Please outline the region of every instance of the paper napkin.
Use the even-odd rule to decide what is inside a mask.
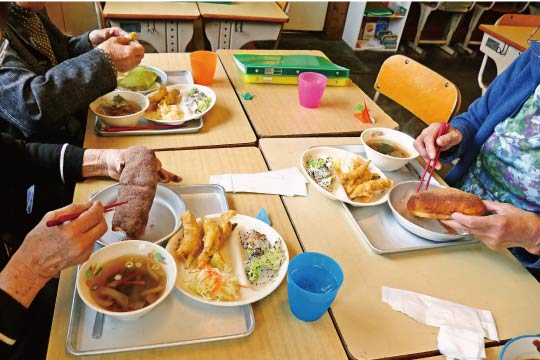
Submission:
[[[486,358],[484,342],[484,337],[493,340],[499,340],[494,319],[490,311],[476,309],[460,304],[409,291],[391,288],[382,286],[382,301],[388,303],[393,309],[401,312],[424,324],[439,327],[438,342],[438,350],[448,358],[463,359],[479,359]]]
[[[303,196],[307,196],[306,181],[304,177],[296,167],[286,169],[250,174],[230,174],[214,175],[210,176],[210,183],[218,184],[224,187],[227,192],[247,192],[273,194],[292,196],[298,195]]]

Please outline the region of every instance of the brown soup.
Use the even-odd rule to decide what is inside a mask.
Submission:
[[[101,103],[95,110],[99,113],[108,116],[121,116],[130,115],[140,111],[142,107],[136,102],[131,100],[127,100],[120,96],[121,95],[117,95],[110,101],[106,101]]]
[[[398,158],[407,158],[411,155],[405,150],[396,144],[395,143],[380,139],[376,139],[374,140],[367,141],[367,145],[376,151],[381,153],[387,155]]]
[[[167,277],[165,270],[158,261],[149,257],[140,255],[125,255],[104,263],[101,268],[96,271],[94,276],[90,277],[87,281],[93,300],[104,309],[117,312],[126,312],[140,309],[149,305],[156,301],[163,293],[166,287]]]

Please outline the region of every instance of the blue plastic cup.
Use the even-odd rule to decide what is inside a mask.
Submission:
[[[315,252],[307,252],[295,256],[290,262],[288,268],[287,282],[289,303],[292,313],[301,320],[311,322],[319,319],[328,309],[334,300],[341,285],[342,285],[344,276],[341,268],[337,262],[331,258],[323,254]]]

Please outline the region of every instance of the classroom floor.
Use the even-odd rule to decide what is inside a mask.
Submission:
[[[369,51],[354,51],[342,40],[337,41],[323,40],[318,33],[283,32],[278,49],[308,49],[321,50],[335,63],[350,69],[350,78],[367,94],[372,97],[375,93],[373,85],[382,62],[395,53],[385,53]],[[451,56],[444,52],[439,47],[432,45],[423,45],[424,54],[419,55],[406,46],[402,45],[398,53],[408,56],[421,63],[444,76],[459,87],[462,98],[461,111],[465,111],[472,102],[482,94],[477,82],[477,76],[483,54],[479,51],[473,56],[457,53]],[[381,108],[400,124],[401,130],[415,136],[421,132],[425,125],[413,115],[388,99],[381,97],[379,101]],[[494,79],[496,72],[494,64],[489,61],[485,71],[484,80]],[[273,49],[274,42],[256,42],[255,47],[263,49]]]

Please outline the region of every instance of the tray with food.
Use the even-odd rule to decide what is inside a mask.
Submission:
[[[264,298],[276,289],[286,276],[288,261],[288,252],[285,243],[281,237],[272,227],[261,220],[231,211],[206,216],[197,219],[189,210],[182,215],[182,227],[178,233],[172,236],[166,248],[177,261],[178,271],[176,286],[185,295],[199,302],[222,307],[228,307],[249,304]]]
[[[357,229],[360,236],[375,253],[382,254],[396,253],[434,248],[463,245],[478,242],[476,238],[463,234],[454,234],[450,229],[443,226],[440,222],[433,220],[415,220],[417,224],[413,223],[410,219],[402,220],[407,215],[394,213],[388,202],[382,202],[375,206],[363,207],[354,206],[346,202],[342,202],[343,207]],[[394,184],[409,182],[415,182],[414,191],[424,167],[418,161],[414,160],[397,171],[382,172],[387,178],[393,180]],[[364,145],[347,145],[345,146],[332,146],[332,148],[350,153],[365,158]],[[400,210],[398,195],[393,189],[389,194],[395,210]],[[447,185],[438,176],[431,179],[432,187],[441,187]],[[399,220],[411,224],[409,230],[401,225]],[[410,191],[405,186],[398,186],[407,192],[402,195],[408,195]],[[415,235],[419,233],[423,236]],[[432,239],[428,240],[431,235]]]
[[[195,133],[202,129],[203,125],[203,119],[201,118],[191,120],[179,125],[158,125],[143,118],[141,118],[136,126],[132,127],[116,127],[110,126],[104,123],[99,116],[95,117],[94,133],[99,136],[109,137],[116,136],[152,135],[165,134],[180,134]]]
[[[140,318],[127,321],[104,316],[100,335],[93,336],[95,326],[96,312],[84,304],[75,289],[68,327],[66,343],[67,350],[73,355],[88,355],[157,348],[223,340],[248,336],[254,329],[255,321],[251,305],[220,307],[209,305],[193,299],[180,291],[173,290],[169,296],[151,312]],[[169,188],[181,197],[186,207],[198,217],[210,214],[223,213],[229,210],[224,189],[217,185],[173,186]]]

